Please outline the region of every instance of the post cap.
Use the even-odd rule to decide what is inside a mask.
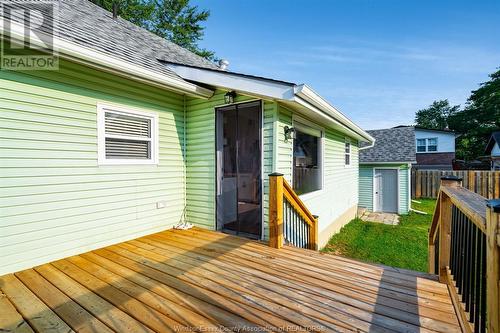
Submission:
[[[494,199],[490,200],[487,200],[487,207],[488,207],[494,211],[496,213],[500,213],[500,199]]]
[[[270,174],[268,175],[272,177],[284,176],[282,173],[275,172]]]
[[[445,175],[447,176],[443,176],[439,179],[443,180],[454,181],[460,181],[464,180],[460,177],[451,175]]]

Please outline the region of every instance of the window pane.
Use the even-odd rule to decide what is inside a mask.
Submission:
[[[426,139],[417,139],[417,152],[425,152],[426,150]]]
[[[427,141],[429,146],[433,145],[437,145],[437,138],[429,138]]]
[[[350,165],[350,156],[351,155],[347,154],[345,156],[345,165]]]
[[[350,153],[350,144],[351,143],[347,142],[345,144],[345,153]]]
[[[129,136],[151,137],[151,124],[150,119],[125,115],[117,113],[111,112],[105,112],[105,130],[106,134]]]
[[[106,158],[111,159],[150,159],[151,155],[150,142],[147,141],[129,140],[106,138],[105,142]]]
[[[294,140],[294,157],[293,184],[294,190],[299,194],[310,192],[321,189],[321,178],[319,166],[319,138],[296,130],[296,136]]]
[[[433,152],[437,151],[437,146],[435,145],[430,145],[427,147],[427,151],[429,151]]]

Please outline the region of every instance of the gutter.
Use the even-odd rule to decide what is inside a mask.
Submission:
[[[376,142],[376,139],[374,139],[369,145],[358,148],[359,151],[371,148],[373,148]]]
[[[40,33],[53,39],[54,50],[63,58],[75,61],[96,68],[135,80],[144,82],[162,88],[196,97],[209,98],[214,94],[214,91],[188,82],[181,78],[171,77],[144,68],[101,52],[84,47],[60,38],[49,36],[45,33]],[[5,26],[9,26],[10,28],[8,36],[13,40],[18,42],[24,44],[24,27],[17,22],[9,21],[4,18],[0,22],[0,34],[7,37]],[[43,47],[44,43],[40,40],[31,38],[30,42],[31,44]]]

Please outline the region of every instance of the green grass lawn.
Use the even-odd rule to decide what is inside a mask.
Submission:
[[[423,215],[412,212],[406,216],[401,216],[399,226],[394,226],[362,221],[358,218],[352,221],[342,228],[340,232],[332,237],[329,242],[321,251],[328,252],[366,261],[380,263],[387,265],[421,271],[428,271],[427,260],[428,251],[427,240],[428,230],[430,226],[435,205],[435,200],[429,199],[422,199],[421,204],[411,203],[414,209],[427,212],[429,215]]]

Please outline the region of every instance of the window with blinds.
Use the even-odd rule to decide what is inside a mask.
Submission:
[[[105,106],[100,106],[99,111],[99,147],[100,145],[99,159],[102,164],[143,164],[156,163],[157,159],[156,147],[157,147],[156,131],[157,125],[157,116],[154,114],[128,110],[124,110],[120,108]]]

